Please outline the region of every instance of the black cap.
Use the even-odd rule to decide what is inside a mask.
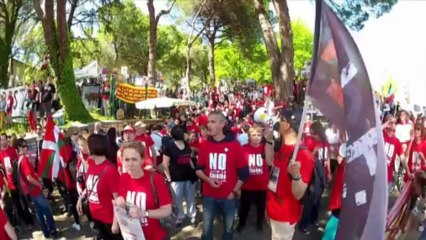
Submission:
[[[292,110],[287,109],[283,109],[281,112],[281,115],[282,119],[289,123],[291,128],[296,132],[298,132],[301,121],[303,110],[301,109],[290,109]]]

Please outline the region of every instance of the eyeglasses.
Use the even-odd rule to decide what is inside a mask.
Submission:
[[[27,145],[23,145],[19,147],[23,148],[27,148],[29,146]]]

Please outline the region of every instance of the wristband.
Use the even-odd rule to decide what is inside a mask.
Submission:
[[[299,175],[295,177],[291,176],[291,179],[294,181],[299,181],[301,179],[301,175],[299,173]]]
[[[145,218],[149,218],[149,211],[145,211]]]

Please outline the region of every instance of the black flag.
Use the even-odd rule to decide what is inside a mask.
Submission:
[[[317,0],[315,36],[315,50],[311,72],[308,94],[313,105],[319,109],[325,116],[341,130],[346,132],[348,137],[347,146],[347,156],[345,170],[345,177],[339,226],[336,239],[356,239],[375,240],[384,239],[385,225],[387,206],[387,166],[383,149],[383,139],[380,121],[378,115],[372,89],[364,63],[357,47],[349,32],[327,4],[321,0]]]

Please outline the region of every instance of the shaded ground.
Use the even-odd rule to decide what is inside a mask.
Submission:
[[[67,217],[66,214],[58,214],[54,216],[58,228],[62,230],[62,237],[59,239],[93,239],[93,235],[90,229],[87,221],[85,217],[82,217],[82,230],[78,231],[72,228],[73,218],[71,217]],[[202,207],[199,203],[198,207],[199,211],[197,215],[197,227],[191,227],[188,220],[184,223],[184,227],[181,229],[170,228],[169,230],[173,240],[196,240],[200,239],[202,230]],[[270,229],[266,222],[262,232],[257,231],[255,228],[255,210],[253,206],[252,208],[247,222],[247,226],[241,234],[241,235],[234,234],[234,239],[239,240],[270,240]],[[296,240],[314,240],[321,239],[322,233],[328,218],[328,215],[326,210],[328,205],[328,195],[326,191],[323,198],[319,222],[321,226],[319,229],[312,229],[310,235],[305,235],[297,231],[293,239]],[[36,230],[32,232],[25,232],[19,236],[19,239],[43,239],[41,232],[42,231]],[[222,223],[217,219],[215,222],[215,228],[214,235],[217,240],[221,239],[222,229]],[[397,239],[417,240],[419,235],[416,229],[414,229],[406,235],[408,236],[403,236]],[[55,212],[59,211],[58,203],[60,202],[57,197],[54,205],[53,203],[53,208]],[[413,228],[417,228],[416,224]]]

